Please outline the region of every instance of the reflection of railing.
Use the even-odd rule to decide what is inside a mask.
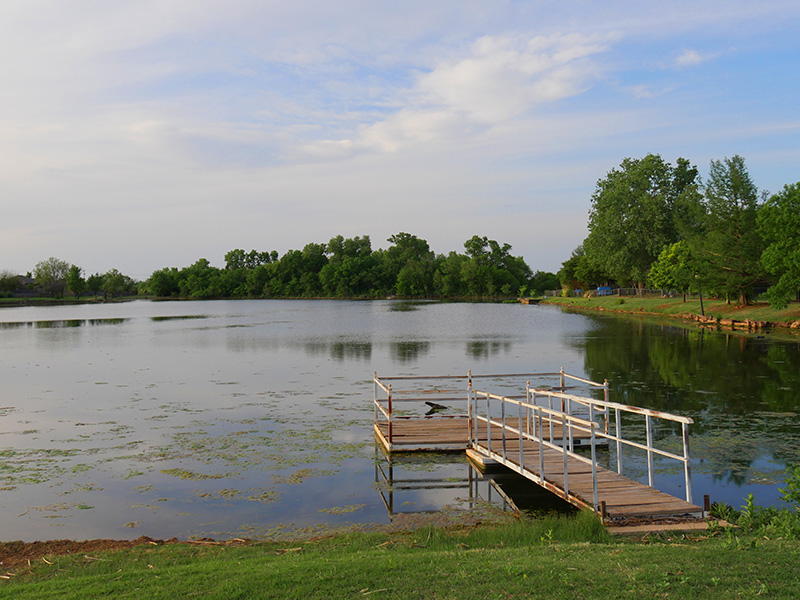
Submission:
[[[419,472],[425,463],[415,455],[406,456],[399,458],[380,452],[376,449],[376,456],[374,466],[374,478],[376,487],[390,517],[402,514],[422,514],[439,512],[443,506],[457,499],[456,491],[468,492],[468,497],[460,499],[470,502],[470,508],[474,507],[473,488],[474,469],[467,463],[461,461],[451,464],[459,471],[466,471],[465,476],[456,476],[451,471],[445,476],[422,470],[423,476],[412,476],[412,472]],[[443,490],[453,490],[453,497],[432,508],[420,509],[416,506],[418,493],[440,492]],[[398,493],[407,498],[414,498],[414,502],[405,501],[398,503],[396,497]],[[448,465],[448,460],[439,455],[436,466]],[[406,506],[414,506],[413,509],[402,510]]]
[[[494,479],[498,475],[483,474],[472,464],[459,456],[454,460],[451,454],[426,455],[412,454],[393,455],[382,452],[376,447],[374,467],[374,483],[391,520],[398,516],[421,515],[438,513],[446,507],[463,506],[471,510],[483,503],[488,503],[519,515],[520,511],[514,498]],[[518,475],[505,473],[500,475],[505,480]],[[436,465],[435,469],[425,468],[430,464]]]

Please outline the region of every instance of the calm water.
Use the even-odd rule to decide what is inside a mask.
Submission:
[[[372,440],[372,372],[385,375],[551,371],[560,369],[610,383],[614,400],[691,415],[695,500],[704,495],[739,506],[749,491],[763,504],[779,502],[777,488],[787,464],[800,457],[800,344],[763,338],[726,335],[602,316],[570,314],[557,308],[517,305],[323,301],[138,302],[97,306],[10,308],[0,310],[0,539],[127,537],[272,537],[283,531],[355,523],[386,523],[410,513],[472,506],[475,498],[489,499],[493,489],[476,479],[462,457],[419,457],[394,464],[394,477],[413,481],[394,493],[387,509],[386,461]],[[680,474],[665,466],[656,481],[667,492],[680,489]],[[514,490],[521,497],[531,497],[529,490]]]

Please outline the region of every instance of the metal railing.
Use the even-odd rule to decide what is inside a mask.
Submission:
[[[486,426],[486,451],[490,454],[500,455],[505,463],[524,475],[529,476],[541,486],[560,495],[569,496],[569,458],[591,465],[592,470],[593,492],[592,506],[599,511],[597,482],[596,431],[598,424],[593,421],[534,404],[474,389],[471,395],[473,430],[476,434],[472,447],[479,447],[482,443],[476,438],[480,422]],[[545,448],[553,449],[563,455],[563,469],[557,473],[563,476],[563,490],[548,480],[544,460]],[[576,432],[589,434],[591,458],[587,458],[571,449],[570,441]],[[538,475],[525,465],[524,448],[525,440],[538,444]],[[509,435],[517,437],[517,456],[509,462]],[[501,446],[497,451],[492,448],[492,426],[499,428],[501,437],[497,442]],[[507,404],[516,407],[516,427],[513,426],[514,417],[512,413],[510,425]],[[559,445],[556,440],[554,424],[561,426],[562,439]],[[492,401],[499,403],[499,418],[492,416]],[[482,398],[485,402],[485,416],[480,413],[478,402]]]
[[[608,400],[608,382],[600,383],[566,373],[562,367],[560,371],[536,373],[477,374],[470,371],[465,375],[405,376],[378,376],[377,371],[373,375],[373,404],[375,424],[386,423],[388,444],[393,444],[393,423],[399,420],[417,419],[421,417],[422,404],[447,402],[450,410],[445,415],[431,410],[424,418],[437,419],[446,419],[470,417],[470,393],[476,381],[491,380],[495,386],[509,390],[505,397],[520,399],[527,398],[525,388],[532,381],[537,381],[544,386],[546,382],[552,382],[548,389],[562,391],[577,387],[588,390],[602,388],[604,400]],[[470,442],[474,439],[470,428]]]
[[[479,445],[478,434],[480,424],[485,425],[487,438],[485,446],[487,451],[508,460],[508,438],[516,436],[519,447],[518,464],[521,472],[526,468],[524,464],[523,442],[528,441],[540,446],[539,484],[554,491],[544,470],[543,451],[547,447],[556,450],[564,455],[564,493],[569,493],[569,480],[568,458],[591,464],[593,483],[593,508],[599,512],[601,508],[597,502],[597,469],[596,446],[602,439],[615,446],[617,472],[623,476],[623,450],[630,447],[644,452],[646,457],[648,485],[654,487],[654,457],[658,456],[683,463],[686,501],[692,503],[692,491],[688,428],[693,422],[691,418],[608,401],[608,385],[581,380],[604,390],[604,400],[569,394],[560,391],[527,387],[525,401],[473,389],[470,396],[470,441],[473,447]],[[681,429],[682,451],[678,454],[655,446],[653,420],[677,424]],[[574,451],[574,439],[581,434],[588,436],[591,449],[591,460]],[[643,433],[631,428],[632,422],[637,419],[642,422]],[[500,429],[500,439],[493,440],[492,426]],[[516,425],[508,423],[509,414],[516,413]],[[623,417],[629,420],[625,427],[626,438],[623,433]],[[554,434],[560,425],[560,444]],[[493,444],[500,447],[500,451],[493,450]],[[633,438],[644,438],[644,443]]]
[[[421,418],[420,411],[421,405],[427,402],[439,403],[443,402],[456,403],[456,414],[436,415],[428,415],[429,418],[464,418],[467,414],[469,376],[459,375],[427,376],[403,376],[379,377],[375,371],[373,378],[374,423],[387,422],[387,439],[391,445],[393,441],[393,423],[398,420]],[[463,382],[462,386],[458,386],[459,381]]]

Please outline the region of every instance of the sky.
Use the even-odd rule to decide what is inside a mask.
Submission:
[[[800,5],[795,1],[650,1],[323,0],[1,0],[0,5],[0,269],[24,274],[51,255],[83,268],[87,275],[116,269],[140,281],[162,267],[187,267],[202,257],[222,268],[226,251],[237,248],[284,252],[335,237],[370,236],[373,249],[389,247],[388,236],[404,231],[425,239],[436,253],[463,252],[463,243],[475,234],[506,243],[534,269],[555,272],[584,238],[595,184],[625,159],[656,153],[673,164],[679,156],[691,160],[706,177],[710,161],[741,154],[758,189],[773,193],[800,180]]]

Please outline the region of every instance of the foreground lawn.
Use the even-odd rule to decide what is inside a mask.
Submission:
[[[635,540],[613,539],[589,515],[573,519],[554,519],[457,531],[429,528],[401,534],[354,534],[301,542],[238,546],[191,544],[139,546],[131,550],[70,556],[50,556],[33,562],[33,569],[0,582],[0,597],[5,598],[287,598],[478,598],[703,598],[800,598],[800,542],[768,539],[754,535],[739,537],[728,531],[692,536],[653,537]]]

